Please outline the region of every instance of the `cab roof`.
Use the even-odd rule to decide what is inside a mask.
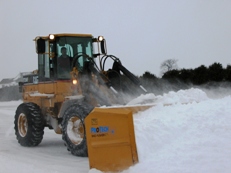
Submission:
[[[58,33],[56,34],[50,34],[46,36],[39,36],[35,37],[34,41],[40,38],[45,39],[49,39],[49,35],[54,35],[56,37],[65,36],[69,36],[84,37],[94,37],[90,34],[86,34],[72,33]]]

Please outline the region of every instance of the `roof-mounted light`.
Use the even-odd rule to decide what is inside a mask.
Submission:
[[[50,40],[52,40],[56,37],[52,34],[50,34],[49,37]]]
[[[104,40],[104,37],[103,36],[99,36],[98,38],[98,42],[99,40],[100,42]]]

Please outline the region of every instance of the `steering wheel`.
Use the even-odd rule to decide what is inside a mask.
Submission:
[[[81,53],[76,53],[73,57],[72,68],[76,67],[78,70],[78,71],[82,72],[84,68],[85,62],[83,59],[83,65],[80,64],[78,60],[79,60],[80,56],[81,57],[89,59],[92,58],[87,55],[87,54],[80,52]]]

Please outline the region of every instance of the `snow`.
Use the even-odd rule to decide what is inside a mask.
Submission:
[[[36,91],[36,92],[27,93],[32,97],[39,97],[37,96],[41,97],[45,97],[49,98],[54,97],[54,94],[48,94],[40,93]]]
[[[208,97],[208,92],[200,89],[192,88],[187,90],[181,90],[177,92],[172,92],[167,93],[162,96],[156,96],[152,94],[147,95],[143,95],[132,101],[131,105],[142,102],[146,99],[155,100],[155,106],[145,111],[134,114],[134,122],[137,147],[139,158],[139,163],[122,172],[125,173],[150,173],[154,172],[159,173],[216,173],[218,172],[227,173],[231,172],[231,141],[229,137],[231,136],[231,95],[228,94],[217,97],[210,90]],[[67,152],[60,135],[55,134],[52,130],[46,129],[43,141],[39,146],[29,148],[20,146],[15,139],[13,122],[15,109],[22,101],[14,101],[10,102],[0,102],[0,114],[1,118],[0,125],[0,161],[1,163],[0,172],[11,173],[23,172],[26,173],[41,173],[39,172],[54,173],[72,172],[81,173],[101,173],[101,171],[94,169],[89,170],[89,163],[87,158],[76,157]]]
[[[151,102],[156,104],[159,103],[166,105],[174,104],[178,103],[185,104],[193,102],[200,102],[200,101],[208,99],[206,93],[199,89],[193,88],[186,90],[180,90],[177,92],[170,91],[169,93],[165,94],[162,95],[164,96],[156,96],[152,93],[147,94],[143,95],[140,96],[135,99],[131,100],[127,105],[131,105],[142,104],[142,103],[146,104]]]

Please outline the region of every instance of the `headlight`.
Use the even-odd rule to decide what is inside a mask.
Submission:
[[[77,80],[75,79],[71,81],[73,82],[72,83],[75,85],[77,84]]]
[[[52,34],[50,34],[49,37],[50,40],[52,40],[56,37]]]
[[[100,42],[104,40],[104,37],[103,36],[99,36],[98,38],[98,42],[99,40]]]

